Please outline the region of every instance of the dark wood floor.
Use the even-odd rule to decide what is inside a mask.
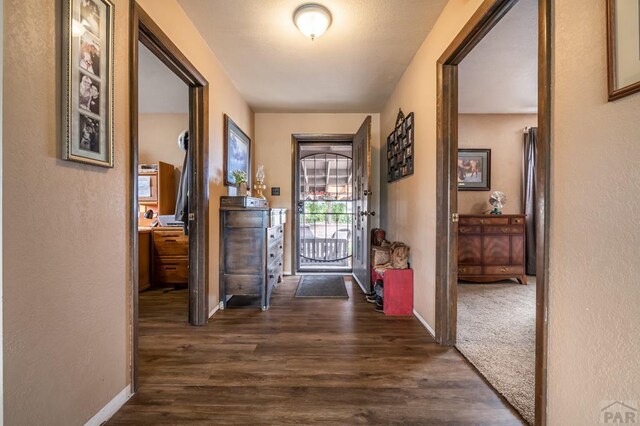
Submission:
[[[270,310],[266,312],[251,308],[233,309],[217,312],[206,327],[191,327],[186,323],[187,291],[167,292],[155,291],[143,293],[140,298],[140,390],[108,423],[113,425],[130,424],[378,424],[471,424],[504,425],[523,424],[518,416],[484,381],[456,350],[437,345],[415,318],[386,317],[374,311],[372,305],[365,302],[360,290],[347,281],[350,300],[293,298],[298,279],[288,278],[275,290]]]

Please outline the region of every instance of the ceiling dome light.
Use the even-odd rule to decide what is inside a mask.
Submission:
[[[304,4],[296,9],[293,18],[295,24],[302,33],[313,40],[323,34],[331,24],[332,20],[331,14],[327,8],[318,4]]]

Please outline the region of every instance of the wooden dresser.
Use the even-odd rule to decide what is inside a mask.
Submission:
[[[286,214],[281,208],[277,214],[269,209],[266,201],[247,197],[222,197],[220,213],[220,298],[223,308],[227,307],[228,297],[236,295],[261,297],[261,307],[264,311],[269,308],[271,294],[274,288],[282,279],[284,244],[284,225]]]
[[[154,227],[152,232],[153,236],[152,241],[153,250],[152,271],[152,281],[155,286],[176,285],[188,285],[189,277],[189,238],[181,227]]]
[[[525,273],[525,215],[460,215],[458,230],[458,275],[461,280],[476,282],[493,282],[515,277],[521,284],[527,284],[527,279]]]

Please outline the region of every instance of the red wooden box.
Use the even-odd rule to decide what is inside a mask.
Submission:
[[[394,315],[398,316],[405,315],[413,315],[413,269],[389,269],[384,272],[383,278],[384,286],[383,308],[385,315]],[[376,278],[380,277],[378,273]]]

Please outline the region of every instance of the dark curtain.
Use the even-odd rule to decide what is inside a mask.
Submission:
[[[523,180],[524,212],[526,215],[526,275],[536,275],[536,191],[536,170],[537,148],[537,128],[533,127],[524,133],[524,176]]]

